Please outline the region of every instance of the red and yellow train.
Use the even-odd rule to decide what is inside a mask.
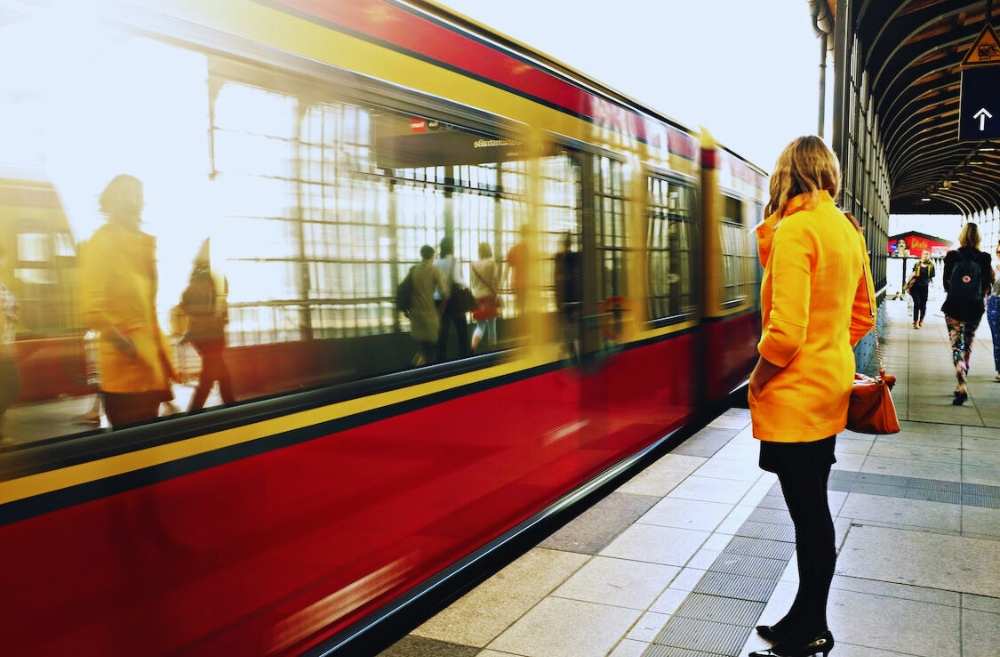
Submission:
[[[757,265],[751,227],[761,220],[766,174],[726,148],[561,64],[430,2],[383,0],[163,1],[100,2],[85,11],[23,5],[0,30],[0,35],[70,34],[77,62],[38,67],[36,93],[17,96],[39,104],[39,143],[46,179],[0,183],[0,215],[26,217],[43,205],[60,276],[27,274],[31,240],[8,230],[8,278],[23,316],[15,348],[24,386],[20,403],[6,413],[11,444],[0,452],[0,587],[4,594],[0,646],[10,655],[328,655],[475,564],[482,556],[667,440],[741,385],[753,363],[759,330]],[[89,406],[96,384],[87,381],[83,331],[73,305],[75,248],[96,227],[96,199],[104,182],[125,170],[146,184],[145,230],[158,238],[161,322],[166,322],[199,243],[211,237],[213,264],[230,283],[226,358],[240,402],[114,430],[72,430],[72,416]],[[432,244],[451,236],[465,282],[482,242],[513,275],[503,277],[498,339],[474,355],[414,368],[407,322],[393,307],[394,290],[424,243]],[[578,311],[561,315],[553,287],[553,260],[567,234],[582,266]]]

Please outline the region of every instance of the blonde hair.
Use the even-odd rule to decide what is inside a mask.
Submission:
[[[766,216],[783,212],[789,200],[799,194],[808,193],[814,194],[821,190],[825,190],[834,198],[839,194],[841,177],[839,163],[836,156],[819,137],[809,135],[797,138],[784,149],[778,159],[770,179],[770,198],[766,207]]]
[[[961,247],[966,247],[980,250],[981,238],[977,223],[969,222],[962,226],[960,231],[958,240]]]

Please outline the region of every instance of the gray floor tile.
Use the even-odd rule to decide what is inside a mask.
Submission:
[[[605,556],[670,565],[683,566],[694,555],[709,536],[709,532],[651,525],[635,524],[627,529],[600,553]]]
[[[766,540],[737,536],[724,548],[724,552],[736,554],[754,556],[787,561],[794,553],[795,547],[793,542],[787,542],[771,540]]]
[[[671,451],[675,454],[706,457],[712,457],[733,438],[735,432],[717,429],[705,429],[687,440],[680,446]]]
[[[641,611],[566,599],[549,597],[545,599],[521,618],[490,644],[489,648],[528,657],[604,657],[640,616]]]
[[[974,610],[965,610],[962,616],[962,657],[996,657],[1000,649],[1000,615]]]
[[[845,516],[858,520],[880,521],[906,525],[957,531],[961,529],[961,509],[958,505],[944,503],[855,493],[851,493],[840,512]]]
[[[659,501],[639,520],[643,523],[707,531],[713,531],[730,512],[731,505],[721,503],[668,497]]]
[[[680,567],[610,558],[598,556],[583,566],[555,591],[553,595],[572,599],[644,610],[648,608],[669,583],[671,579],[679,573]]]
[[[838,558],[837,573],[844,575],[996,597],[1000,596],[1000,579],[994,575],[1000,571],[1000,541],[996,541],[925,532],[917,532],[867,526],[853,526]]]
[[[645,513],[658,501],[658,497],[614,492],[570,522],[541,543],[540,547],[590,554],[595,554],[605,547],[618,535]]]
[[[978,595],[963,593],[961,597],[962,608],[989,612],[996,614],[1000,614],[1000,598],[979,596]]]
[[[649,645],[647,642],[641,642],[625,638],[619,643],[608,657],[642,657]]]
[[[654,641],[653,643],[692,650],[707,652],[718,655],[737,656],[744,642],[749,629],[745,627],[695,619],[673,616]]]
[[[961,463],[962,457],[962,452],[957,444],[954,448],[912,444],[877,443],[869,452],[869,456],[949,463]]]
[[[717,454],[694,473],[699,476],[721,479],[730,479],[753,482],[760,478],[762,472],[759,468],[756,459],[732,459],[720,458]]]
[[[766,603],[778,582],[776,579],[766,579],[714,572],[707,572],[701,579],[693,591],[702,594],[734,598]]]
[[[779,578],[787,562],[784,560],[744,555],[739,555],[723,552],[716,559],[708,568],[709,571],[761,578],[775,579]]]
[[[918,461],[910,459],[904,459],[868,456],[860,470],[866,473],[874,473],[900,476],[953,481],[962,481],[962,466],[955,464],[941,463],[929,461]]]
[[[992,486],[1000,486],[1000,468],[989,466],[980,466],[963,464],[961,467],[962,473],[962,482],[967,483],[982,484]]]
[[[479,648],[469,646],[459,645],[421,637],[409,635],[380,653],[378,657],[475,657],[479,652]]]
[[[794,532],[794,528],[790,525],[780,525],[747,521],[736,531],[736,535],[741,536],[760,539],[782,541],[794,543],[795,539]]]
[[[765,606],[763,602],[752,601],[708,595],[693,592],[673,614],[677,616],[750,627],[754,626]]]
[[[485,646],[513,622],[541,600],[586,563],[588,558],[584,555],[560,551],[536,548],[526,553],[416,629],[413,634],[426,638],[475,646]]]
[[[1000,509],[986,508],[980,508],[968,506],[962,507],[962,529],[963,533],[1000,537]],[[995,575],[1000,578],[1000,571]]]
[[[717,502],[731,504],[736,504],[751,487],[752,483],[748,482],[708,478],[692,475],[675,488],[668,496],[672,497]]]
[[[842,590],[834,588],[831,592],[828,613],[831,629],[837,639],[844,642],[927,657],[959,657],[959,608]]]
[[[637,621],[630,630],[627,636],[627,639],[648,643],[654,640],[669,620],[671,615],[654,612],[647,612]]]
[[[864,579],[835,575],[832,584],[833,588],[888,597],[892,597],[948,606],[960,606],[961,593],[950,591],[906,585],[872,579]]]

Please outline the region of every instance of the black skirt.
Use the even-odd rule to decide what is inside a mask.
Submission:
[[[820,466],[832,465],[837,462],[835,455],[835,446],[836,436],[832,436],[817,441],[793,443],[761,441],[761,446],[759,460],[759,468],[774,473],[798,469],[810,469]]]

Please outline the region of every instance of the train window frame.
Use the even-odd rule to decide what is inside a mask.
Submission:
[[[746,219],[746,212],[749,199],[722,189],[720,196],[722,200],[721,211],[718,219],[721,269],[719,273],[721,281],[719,307],[725,310],[738,308],[748,303],[753,295],[752,287],[755,281],[749,270],[748,261],[754,257],[750,250],[751,242]],[[726,252],[727,244],[726,226],[737,227],[743,232],[743,244],[746,248],[746,253],[730,253]],[[730,201],[737,205],[739,220],[734,222],[727,214],[727,205]],[[737,274],[736,280],[730,283],[727,277],[727,268],[734,268]],[[735,290],[735,296],[728,298],[728,290]]]
[[[665,172],[650,168],[644,168],[640,173],[645,183],[644,187],[646,196],[643,200],[646,212],[645,221],[644,247],[646,254],[643,265],[643,272],[646,278],[646,297],[647,325],[651,328],[660,328],[692,319],[698,312],[698,290],[696,285],[695,274],[701,257],[698,245],[699,218],[698,191],[697,180],[693,177],[686,177],[674,172]],[[677,294],[680,307],[678,312],[669,312],[672,301],[668,300],[668,315],[657,316],[653,311],[652,278],[651,265],[653,251],[650,246],[651,221],[654,210],[650,198],[650,185],[654,180],[667,184],[669,193],[670,186],[678,186],[685,190],[687,198],[687,219],[677,219],[686,223],[687,257],[687,266],[683,268],[683,258],[681,258],[681,276],[686,275],[689,282],[687,294],[689,303],[686,310],[683,304],[684,295],[682,279],[678,281],[679,288]],[[675,221],[672,211],[667,207],[667,222]],[[686,252],[682,249],[677,249],[677,256]],[[673,261],[672,253],[668,263]]]

